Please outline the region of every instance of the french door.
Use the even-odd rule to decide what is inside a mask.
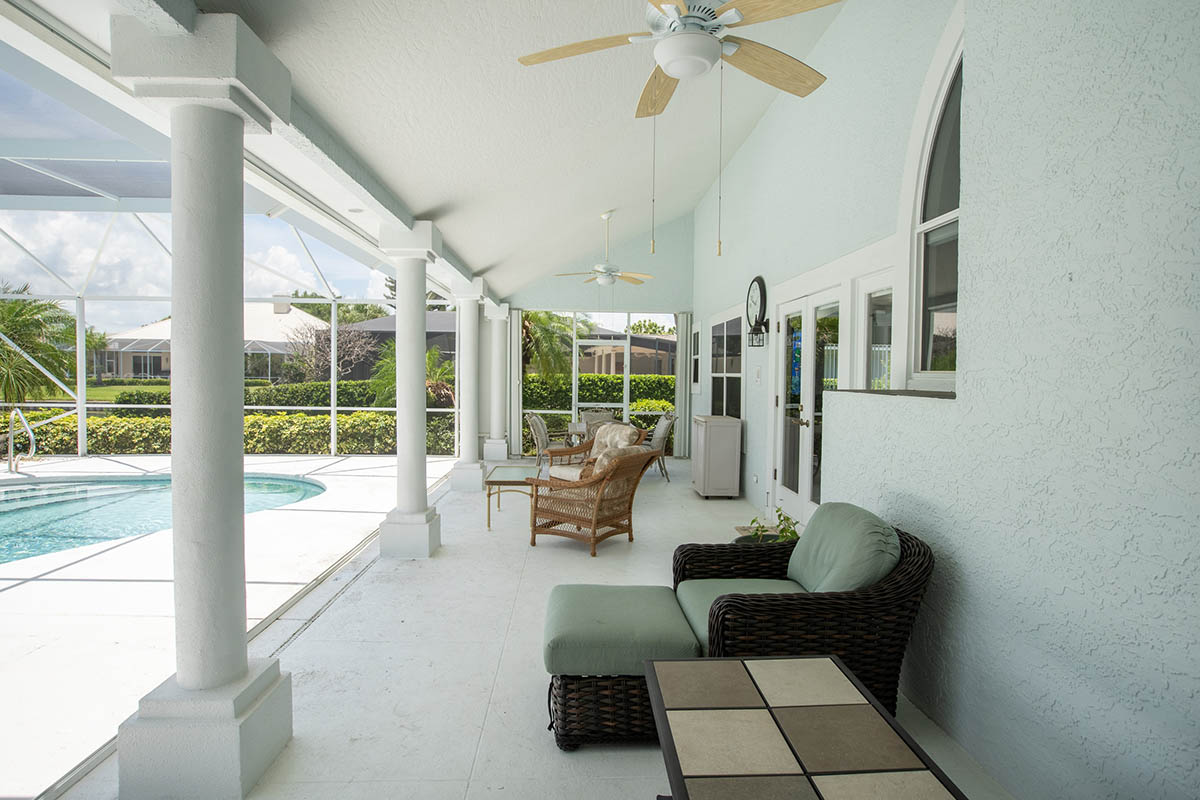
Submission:
[[[779,306],[777,315],[778,331],[774,339],[773,357],[778,365],[774,410],[775,465],[773,475],[773,503],[799,522],[805,523],[821,501],[823,396],[824,390],[837,388],[839,373],[839,352],[840,294],[838,288],[809,295]]]

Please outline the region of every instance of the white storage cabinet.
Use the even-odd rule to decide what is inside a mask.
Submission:
[[[691,441],[692,447],[692,485],[696,492],[705,498],[715,496],[736,497],[740,496],[740,447],[741,419],[727,416],[693,416],[692,421]]]

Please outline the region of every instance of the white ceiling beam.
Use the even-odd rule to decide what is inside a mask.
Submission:
[[[141,18],[147,26],[162,35],[180,35],[193,32],[198,11],[192,0],[118,0],[120,5],[129,14]]]
[[[147,198],[127,197],[112,199],[97,196],[93,197],[43,196],[35,195],[0,195],[0,209],[7,210],[34,211],[110,212],[127,212],[170,213],[170,198]]]

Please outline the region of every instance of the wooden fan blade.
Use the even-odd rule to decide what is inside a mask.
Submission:
[[[664,111],[680,80],[668,76],[661,68],[656,66],[644,87],[636,110],[635,117],[640,118],[656,116]]]
[[[740,45],[734,54],[721,56],[725,61],[754,77],[780,89],[801,97],[807,96],[825,81],[825,76],[791,56],[763,44],[733,36],[727,36],[722,40]]]
[[[519,57],[518,61],[523,65],[530,66],[570,57],[626,45],[630,43],[629,38],[633,36],[641,36],[645,33],[641,31],[632,33],[599,38],[562,46]]]
[[[636,285],[640,285],[644,283],[644,281],[630,276],[628,273],[624,273],[616,276],[620,280]]]
[[[588,272],[564,273],[555,274],[555,277],[572,277],[576,276],[589,275],[594,274],[590,271]]]
[[[830,5],[840,0],[730,0],[716,10],[717,17],[735,7],[743,16],[743,21],[726,26],[737,27],[769,21],[801,13]]]
[[[587,283],[596,281],[598,276],[594,276],[584,281],[584,283]]]
[[[621,275],[629,276],[646,280],[655,278],[651,275],[642,273],[623,271]]]

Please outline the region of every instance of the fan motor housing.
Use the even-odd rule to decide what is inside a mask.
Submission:
[[[721,41],[708,32],[699,30],[684,30],[666,36],[655,47],[654,56],[657,63],[670,77],[681,79],[697,77],[707,73],[719,61],[722,52]]]

